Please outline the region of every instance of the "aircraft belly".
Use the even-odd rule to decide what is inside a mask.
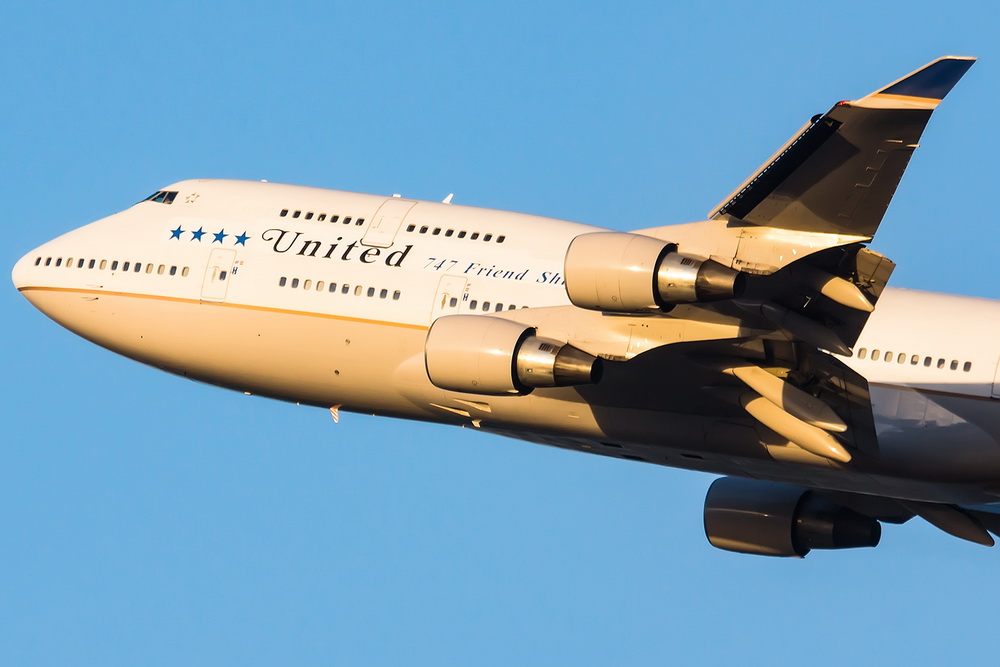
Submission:
[[[25,294],[37,307],[68,329],[108,349],[178,375],[253,394],[322,407],[341,405],[343,410],[476,427],[517,438],[599,454],[721,474],[731,474],[860,492],[885,493],[888,487],[910,498],[961,497],[965,503],[996,501],[992,488],[982,488],[1000,477],[1000,447],[987,432],[998,432],[993,405],[878,387],[874,389],[880,445],[879,457],[846,469],[803,451],[739,413],[727,416],[688,409],[694,404],[704,405],[704,395],[692,395],[676,377],[660,376],[658,394],[640,386],[634,395],[617,386],[541,389],[527,396],[479,396],[439,390],[427,380],[422,351],[426,330],[419,326],[374,322],[314,313],[299,313],[173,298],[66,290],[25,290]]]
[[[991,399],[925,391],[899,386],[871,385],[871,392],[880,459],[886,466],[901,476],[948,481],[960,481],[972,479],[1000,479],[1000,444],[994,435],[1000,433],[1000,403]]]

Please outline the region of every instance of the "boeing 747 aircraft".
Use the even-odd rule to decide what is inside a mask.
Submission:
[[[705,530],[712,545],[735,552],[804,557],[810,550],[876,546],[883,522],[901,523],[918,516],[957,537],[992,546],[1000,521],[989,505],[1000,502],[1000,339],[979,332],[1000,330],[1000,302],[886,287],[895,264],[869,246],[932,112],[975,61],[946,56],[867,96],[815,116],[702,221],[625,233],[561,220],[441,203],[261,182],[190,180],[168,185],[130,208],[52,239],[24,256],[12,270],[15,286],[35,307],[69,330],[105,348],[168,372],[246,393],[331,409],[459,425],[561,448],[719,474],[705,501]]]

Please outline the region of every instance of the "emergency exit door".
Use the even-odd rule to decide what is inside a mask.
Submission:
[[[446,276],[441,277],[432,307],[431,322],[443,315],[458,314],[464,300],[467,281],[463,276]]]
[[[202,300],[209,301],[223,301],[226,296],[236,254],[236,250],[216,248],[211,251],[203,282],[201,293]]]

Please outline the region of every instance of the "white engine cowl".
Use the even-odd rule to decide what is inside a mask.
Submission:
[[[679,253],[676,245],[648,236],[618,232],[596,232],[575,237],[567,250],[564,267],[567,294],[574,305],[587,309],[617,312],[639,312],[669,309],[676,304],[705,302],[733,298],[742,290],[743,277],[741,273],[712,260],[705,260]]]
[[[534,328],[498,317],[473,315],[451,315],[438,318],[431,326],[425,344],[425,363],[428,376],[433,385],[446,390],[489,395],[526,394],[539,387],[552,387],[596,383],[601,377],[601,363],[599,359],[565,343],[536,336]]]

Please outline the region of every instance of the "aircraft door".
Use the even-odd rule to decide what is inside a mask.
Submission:
[[[466,295],[466,288],[467,282],[464,276],[450,276],[446,275],[441,278],[436,294],[431,314],[431,322],[444,315],[458,314]]]
[[[412,200],[406,200],[398,198],[392,198],[385,201],[376,212],[362,239],[362,245],[385,248],[393,244],[395,236],[402,224],[403,220],[409,211],[417,202]]]
[[[211,251],[202,286],[201,297],[203,301],[223,301],[226,296],[236,254],[236,250],[216,248]]]

